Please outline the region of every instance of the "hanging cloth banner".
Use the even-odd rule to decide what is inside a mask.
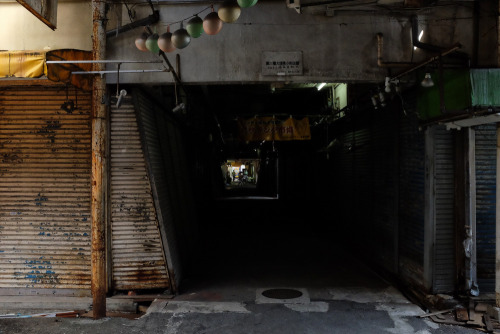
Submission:
[[[273,117],[257,117],[249,119],[238,119],[238,126],[240,137],[243,141],[272,141],[307,140],[311,140],[309,121],[307,117],[300,120],[295,119],[291,117],[285,120],[280,120]]]

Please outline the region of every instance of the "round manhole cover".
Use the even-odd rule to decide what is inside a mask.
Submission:
[[[270,289],[262,292],[262,295],[268,298],[275,299],[292,299],[301,297],[303,294],[302,292],[297,290],[291,289]]]

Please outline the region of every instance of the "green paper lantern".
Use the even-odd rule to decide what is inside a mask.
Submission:
[[[160,48],[159,50],[158,41],[159,35],[156,33],[153,34],[147,38],[146,43],[146,48],[151,52],[155,54],[159,54]]]
[[[201,36],[204,30],[203,29],[203,20],[197,15],[191,19],[186,25],[186,29],[190,36],[194,38],[197,38]]]
[[[257,0],[237,0],[238,5],[242,8],[248,8],[253,6],[259,1]]]

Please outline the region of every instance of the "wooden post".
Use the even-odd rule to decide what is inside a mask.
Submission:
[[[103,77],[96,75],[93,82],[92,109],[92,164],[91,191],[92,199],[91,204],[92,226],[92,236],[91,259],[92,276],[91,287],[93,302],[93,316],[95,320],[106,316],[106,290],[107,286],[106,271],[106,240],[105,236],[106,228],[106,187],[107,183],[106,170],[106,149],[107,131],[105,95],[106,83]],[[93,30],[93,60],[104,60],[106,42],[105,27],[106,23],[105,2],[98,0],[92,0]],[[104,69],[104,64],[94,63],[93,70],[99,71]]]

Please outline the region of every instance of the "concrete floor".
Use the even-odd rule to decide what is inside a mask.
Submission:
[[[316,217],[299,208],[280,206],[276,200],[267,199],[251,201],[233,198],[216,201],[206,213],[206,224],[201,227],[202,240],[200,256],[194,260],[194,269],[184,282],[182,292],[173,299],[154,302],[144,316],[135,320],[120,318],[107,318],[95,321],[90,319],[32,318],[28,319],[0,319],[0,334],[63,333],[184,333],[314,333],[378,333],[413,334],[448,333],[479,333],[475,330],[461,327],[439,325],[417,316],[425,313],[420,307],[409,302],[402,293],[349,253],[342,243],[342,236],[331,234],[319,224],[307,219]],[[274,299],[263,296],[262,291],[272,288],[293,288],[303,293],[300,297],[291,299]]]

